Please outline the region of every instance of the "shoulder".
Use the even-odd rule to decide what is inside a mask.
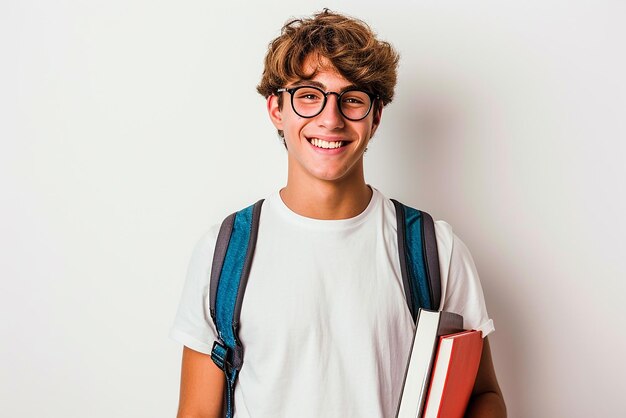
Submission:
[[[212,254],[214,250],[221,223],[213,225],[207,230],[202,234],[196,243],[193,252],[193,258],[196,258],[196,256],[204,256],[208,254]]]
[[[463,241],[455,234],[451,225],[441,219],[435,222],[435,233],[442,276],[447,278],[456,277],[461,273],[465,276],[477,276],[476,270],[473,258],[470,251]]]
[[[435,222],[435,234],[436,234],[438,250],[441,262],[445,261],[448,267],[465,267],[466,269],[475,270],[473,259],[469,249],[461,239],[455,234],[451,225],[444,221],[440,220]]]
[[[473,266],[473,261],[470,253],[467,247],[455,233],[451,225],[443,220],[438,220],[434,222],[438,254],[443,278],[449,273],[451,266],[454,268],[460,265],[469,266]],[[378,192],[380,196],[384,201],[384,206],[385,216],[390,224],[395,228],[396,224],[396,211],[394,203],[388,198]],[[410,205],[402,204],[409,207]]]
[[[207,286],[213,259],[213,255],[221,223],[212,226],[204,232],[196,242],[188,265],[187,276],[188,281],[192,281],[195,282],[197,287],[200,288]]]
[[[213,255],[218,238],[219,233],[223,223],[231,215],[240,212],[254,205],[253,203],[247,207],[242,207],[235,210],[229,214],[224,215],[221,221],[212,225],[211,227],[202,234],[195,244],[189,268],[205,277],[205,273],[210,270],[213,259]]]
[[[435,229],[435,233],[437,241],[438,249],[440,254],[450,255],[454,246],[455,241],[459,239],[456,237],[450,224],[445,221],[441,220],[434,221]]]
[[[451,225],[442,220],[435,221],[435,231],[438,249],[440,256],[443,256],[449,260],[449,262],[457,262],[462,261],[466,263],[470,261],[473,266],[473,262],[471,254],[468,248],[459,236],[456,235]]]

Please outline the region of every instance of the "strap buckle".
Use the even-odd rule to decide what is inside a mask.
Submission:
[[[212,350],[211,354],[211,358],[216,365],[222,370],[227,373],[230,373],[232,369],[232,350],[228,347],[219,341],[215,341]]]

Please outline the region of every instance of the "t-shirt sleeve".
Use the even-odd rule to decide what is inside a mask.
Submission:
[[[484,296],[479,277],[472,257],[466,245],[452,232],[452,228],[445,221],[436,221],[436,230],[438,249],[440,256],[440,265],[442,281],[442,310],[454,312],[463,316],[465,329],[473,329],[481,331],[484,338],[496,329],[487,312]]]
[[[215,243],[219,228],[218,224],[203,235],[195,247],[188,268],[186,278],[176,316],[170,332],[170,338],[196,351],[207,354],[211,354],[213,343],[216,339],[216,330],[210,315],[209,298],[210,273]]]

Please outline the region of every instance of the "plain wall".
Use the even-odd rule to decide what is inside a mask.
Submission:
[[[229,213],[283,186],[286,178],[286,155],[266,114],[264,99],[255,92],[267,44],[289,17],[307,15],[324,7],[361,17],[402,53],[396,99],[384,111],[382,124],[366,156],[367,181],[384,192],[448,221],[473,252],[496,331],[490,338],[496,368],[511,417],[626,417],[621,385],[625,374],[625,195],[626,108],[625,3],[618,1],[453,1],[423,2],[375,1],[314,3],[307,1],[236,2],[119,0],[53,1],[20,0],[0,4],[0,307],[3,319],[0,323],[0,415],[14,417],[172,417],[176,411],[181,347],[166,337],[174,316],[192,248],[202,233]]]

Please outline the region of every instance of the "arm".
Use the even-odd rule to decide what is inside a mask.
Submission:
[[[506,408],[502,394],[498,384],[492,360],[488,339],[486,337],[484,341],[481,359],[476,379],[471,397],[465,414],[465,418],[507,418]]]
[[[184,347],[182,359],[180,397],[177,418],[218,418],[222,417],[222,407],[225,385],[225,376],[223,371],[216,366],[209,355]]]

